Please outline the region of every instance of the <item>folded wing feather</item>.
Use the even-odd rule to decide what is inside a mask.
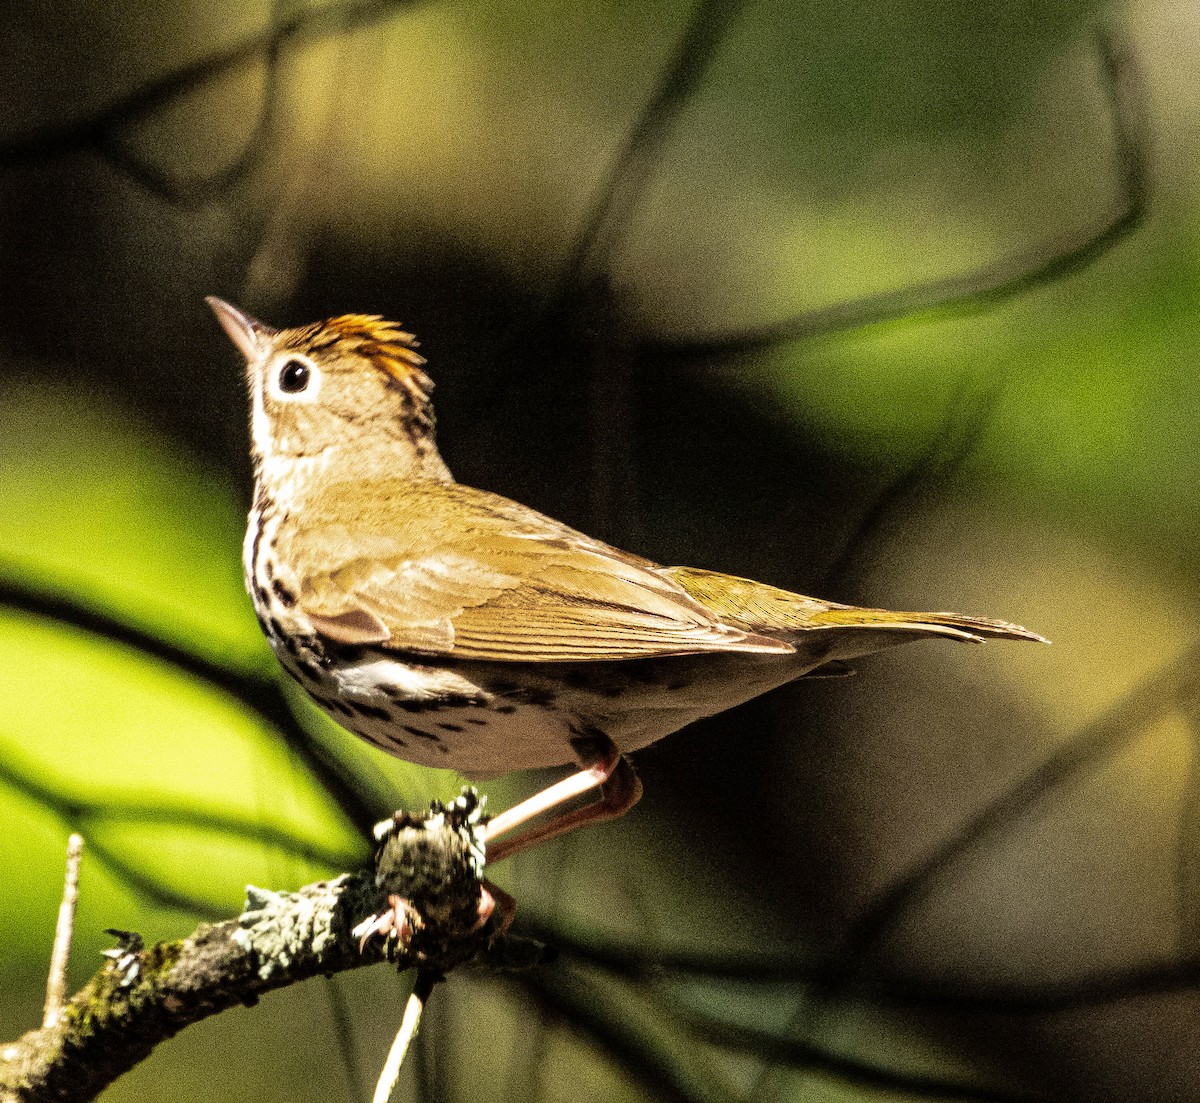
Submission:
[[[350,495],[325,495],[323,501],[306,504],[304,527],[280,536],[283,557],[308,568],[299,583],[299,607],[320,631],[341,642],[375,644],[402,651],[504,661],[590,661],[727,651],[787,654],[793,647],[727,622],[652,563],[610,547],[486,492],[455,484],[450,496],[445,488],[398,482],[393,494],[372,494],[375,505],[367,518],[340,515]]]

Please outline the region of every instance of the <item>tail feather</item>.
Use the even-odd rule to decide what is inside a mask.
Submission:
[[[982,642],[989,638],[1048,643],[1046,638],[1020,626],[1002,620],[947,612],[906,612],[835,606],[810,616],[809,626],[814,629],[831,628],[881,629],[893,631],[910,631],[917,634],[935,635],[967,642]]]
[[[797,633],[826,629],[851,630],[883,630],[901,634],[939,636],[966,642],[980,642],[988,638],[1049,642],[1040,635],[1006,621],[947,612],[901,612],[849,606],[808,597],[757,582],[694,568],[674,567],[661,570],[727,624],[770,637],[782,637],[794,641]],[[881,639],[879,646],[889,645]]]

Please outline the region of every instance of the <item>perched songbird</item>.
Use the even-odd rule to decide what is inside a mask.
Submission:
[[[821,601],[756,582],[696,568],[666,567],[605,544],[509,499],[455,482],[436,449],[430,382],[411,335],[377,316],[351,314],[295,329],[274,330],[219,299],[209,298],[212,310],[247,362],[256,486],[244,547],[245,578],[262,626],[283,666],[331,718],[393,756],[478,777],[537,767],[577,764],[581,771],[489,822],[488,837],[492,862],[583,823],[618,815],[637,801],[641,788],[624,756],[692,723],[803,676],[842,672],[846,660],[908,641],[933,636],[974,643],[986,637],[1040,640],[1034,633],[1001,621],[947,613],[889,612]],[[595,786],[602,798],[497,842],[513,828]]]

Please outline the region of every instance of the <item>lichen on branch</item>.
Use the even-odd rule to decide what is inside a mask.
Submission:
[[[449,806],[437,802],[421,817],[400,813],[376,829],[380,844],[373,867],[284,893],[249,887],[243,914],[217,924],[203,924],[186,939],[142,948],[136,936],[128,936],[123,946],[66,1005],[55,1025],[34,1030],[0,1049],[0,1103],[83,1103],[148,1055],[155,1046],[187,1026],[237,1004],[253,1005],[263,993],[319,975],[328,975],[385,960],[442,974],[480,954],[495,927],[480,922],[484,855],[481,843],[481,807],[474,789],[467,789]],[[388,937],[360,938],[354,931],[386,911],[397,896],[421,920]]]

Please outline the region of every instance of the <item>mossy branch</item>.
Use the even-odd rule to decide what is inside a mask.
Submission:
[[[437,803],[423,816],[401,814],[379,826],[380,846],[372,868],[283,893],[249,887],[244,913],[221,923],[202,925],[188,938],[143,949],[138,935],[121,935],[124,944],[71,1000],[53,1025],[33,1030],[0,1050],[0,1103],[83,1103],[147,1056],[156,1045],[193,1023],[238,1004],[253,1005],[262,994],[321,974],[325,976],[385,960],[438,976],[479,955],[495,926],[481,923],[483,851],[480,845],[480,810],[475,792],[469,789],[448,807]],[[389,909],[389,896],[402,897],[419,921],[403,924],[399,938],[371,938],[362,946],[354,928]]]

